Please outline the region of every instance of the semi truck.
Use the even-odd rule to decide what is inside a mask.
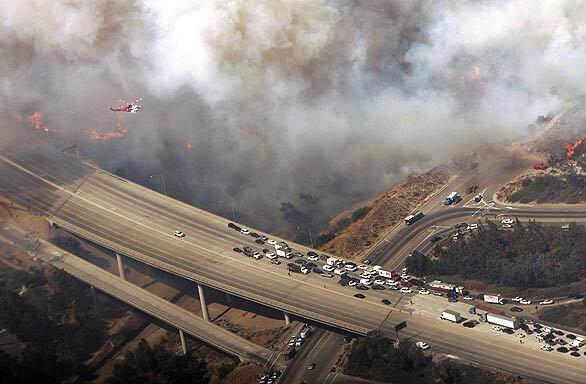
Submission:
[[[452,292],[460,294],[463,294],[465,290],[464,287],[446,283],[443,283],[439,280],[435,280],[426,285],[428,288],[439,292],[447,293]]]
[[[448,206],[449,205],[458,203],[462,199],[458,192],[454,192],[456,191],[452,192],[444,199],[444,205]]]
[[[508,328],[514,329],[518,329],[520,325],[520,323],[518,319],[505,316],[488,313],[486,317],[487,322],[498,325]]]
[[[503,299],[499,296],[501,295],[492,295],[484,294],[483,296],[483,300],[488,303],[503,305],[504,303]]]
[[[450,310],[446,310],[442,312],[441,317],[442,319],[451,321],[452,322],[456,323],[460,321],[461,319],[460,313]]]
[[[404,218],[405,223],[408,225],[410,225],[424,217],[424,214],[420,211],[417,212],[409,215]]]
[[[287,266],[288,270],[291,272],[297,273],[301,273],[301,266],[297,265],[299,264],[292,263],[288,263]]]

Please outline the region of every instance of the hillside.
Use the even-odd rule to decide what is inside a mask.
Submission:
[[[403,218],[449,181],[451,174],[446,168],[438,167],[420,175],[410,175],[405,181],[352,211],[345,211],[333,219],[320,234],[319,243],[322,250],[351,259],[357,259],[374,247],[380,239],[387,235],[397,223],[401,222]]]

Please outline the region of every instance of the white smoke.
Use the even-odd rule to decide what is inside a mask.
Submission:
[[[143,162],[181,174],[199,205],[230,197],[239,204],[274,216],[280,201],[295,200],[301,191],[321,198],[317,212],[325,216],[385,189],[413,170],[423,170],[491,140],[519,137],[537,116],[557,110],[565,100],[580,94],[586,85],[586,73],[582,70],[586,57],[586,3],[573,1],[470,1],[236,0],[115,1],[111,0],[0,0],[0,102],[20,111],[41,108],[51,123],[67,134],[88,130],[82,116],[95,125],[113,125],[107,107],[121,98],[145,97],[142,112],[126,122],[131,133],[124,161]],[[188,138],[194,142],[192,152],[184,156],[172,145],[181,144]]]

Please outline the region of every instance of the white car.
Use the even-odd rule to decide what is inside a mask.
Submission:
[[[474,298],[470,296],[464,296],[463,299],[466,300],[474,300]]]
[[[253,258],[258,260],[262,258],[262,254],[261,256],[260,252],[256,251],[254,252],[253,253]]]
[[[273,252],[267,252],[266,255],[266,257],[270,260],[276,259],[277,257],[277,255]]]
[[[365,286],[372,284],[372,280],[368,279],[360,279],[360,283],[363,285],[367,285]]]
[[[377,280],[374,280],[374,284],[377,285],[383,285],[385,284],[384,280],[379,279],[375,279]]]
[[[361,264],[356,267],[359,269],[364,270],[368,269],[368,266],[364,264]]]
[[[478,224],[474,223],[472,224],[468,224],[467,229],[468,230],[473,230],[478,229]]]
[[[548,351],[552,351],[553,349],[553,347],[551,345],[547,344],[543,344],[541,347],[542,350]]]
[[[412,293],[412,289],[410,288],[404,287],[400,289],[400,292],[403,293]]]
[[[276,240],[270,239],[266,241],[268,242],[267,243],[271,245],[275,245],[277,242]]]
[[[519,302],[519,301],[523,300],[523,298],[518,296],[511,299],[511,300],[515,302]]]
[[[248,235],[252,232],[248,229],[243,227],[240,231],[242,234]]]
[[[330,273],[324,272],[325,273],[321,273],[320,276],[328,278],[330,278],[334,277],[334,275]]]
[[[433,294],[437,296],[443,296],[443,293],[442,293],[438,291],[434,291]]]
[[[510,219],[505,219],[501,221],[502,224],[506,224],[510,225],[514,224],[514,220],[509,218]]]
[[[511,224],[504,224],[503,223],[502,228],[510,229],[508,228],[513,228],[513,225]]]
[[[265,254],[267,257],[271,257],[271,256],[275,255],[275,252],[269,250],[265,250]]]
[[[425,289],[422,289],[417,292],[420,294],[425,295],[429,295],[430,293],[429,291]]]
[[[322,269],[327,272],[333,272],[335,268],[334,266],[327,264],[325,265],[324,265]]]
[[[334,272],[335,274],[340,275],[345,275],[346,273],[346,271],[342,269],[335,269]]]
[[[539,304],[542,305],[549,305],[554,303],[554,300],[550,299],[545,299],[547,300],[540,301]]]
[[[363,278],[370,278],[371,276],[371,274],[367,272],[362,272],[364,273],[360,274],[360,277]]]
[[[407,279],[410,277],[405,273],[403,273],[399,276],[403,279]]]
[[[382,269],[382,266],[376,265],[372,267],[372,270],[377,271],[377,272]]]
[[[176,230],[174,232],[174,236],[180,238],[186,237],[185,236],[185,235],[182,231]]]
[[[312,256],[308,256],[308,260],[313,261],[317,261],[319,260],[319,256],[311,255]]]
[[[301,273],[304,274],[308,274],[310,272],[309,269],[303,266],[302,268],[301,266]]]
[[[532,302],[533,301],[522,299],[518,301],[520,302],[519,303],[523,305],[530,305]]]
[[[424,350],[426,350],[430,348],[429,344],[428,344],[424,342],[420,341],[416,343],[416,346],[421,349]]]
[[[346,270],[350,272],[353,272],[357,270],[357,266],[353,264],[346,264],[345,267]]]
[[[357,281],[356,280],[352,280],[348,282],[348,285],[352,287],[352,286],[356,286],[357,285]]]

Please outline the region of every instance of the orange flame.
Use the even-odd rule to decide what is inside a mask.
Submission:
[[[579,146],[583,144],[584,140],[586,139],[586,135],[584,135],[573,143],[566,143],[564,146],[567,152],[566,157],[566,159],[570,159],[574,156],[575,152],[575,151]]]
[[[42,123],[43,118],[41,113],[39,112],[34,112],[33,114],[24,117],[20,115],[17,116],[19,122],[23,122],[23,121],[27,120],[32,128],[39,131],[45,132],[49,132],[49,130],[47,126]]]
[[[484,81],[481,76],[481,72],[479,67],[474,65],[473,70],[473,81],[476,87],[480,92],[481,94],[486,95],[487,93],[486,85]]]
[[[187,140],[185,144],[185,145],[188,150],[191,150],[193,147],[195,143],[195,138],[191,135],[190,135]]]
[[[94,128],[91,127],[90,138],[95,141],[108,141],[113,140],[120,139],[124,137],[128,134],[128,130],[123,127],[121,123],[118,123],[118,128],[116,131],[112,131],[103,133]]]

